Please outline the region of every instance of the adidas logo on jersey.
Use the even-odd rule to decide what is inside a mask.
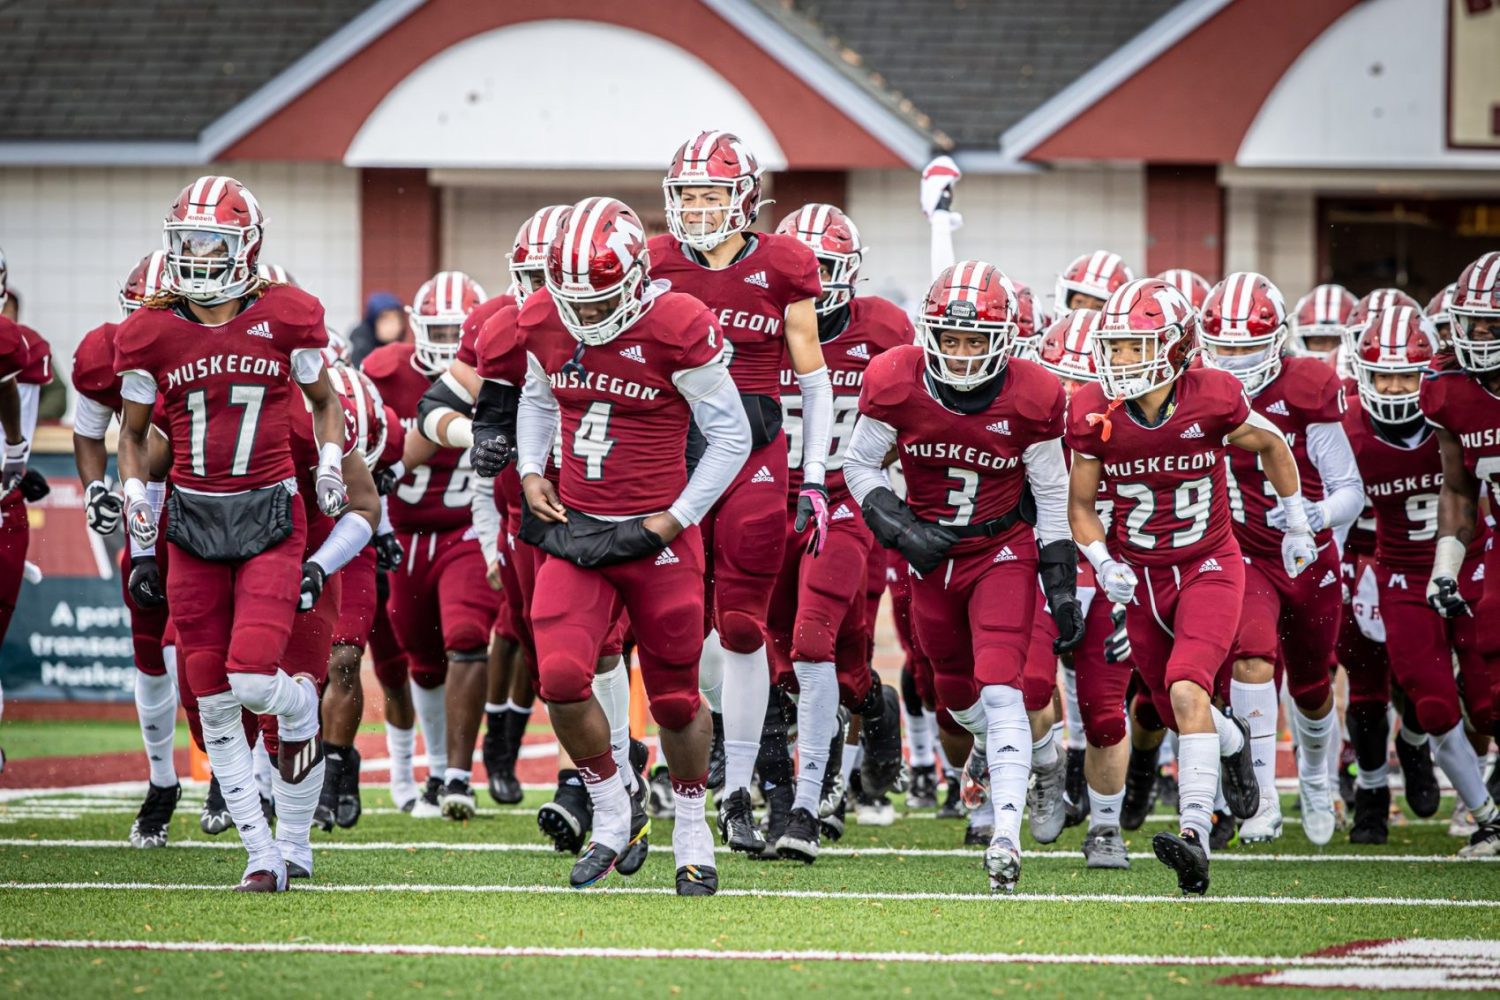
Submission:
[[[1318,585],[1320,589],[1331,585],[1338,581],[1332,570],[1328,570]]]
[[[665,547],[659,554],[653,565],[659,566],[676,564],[680,563],[680,559],[672,551],[670,547]]]
[[[1216,571],[1222,571],[1222,568],[1215,558],[1210,557],[1201,564],[1198,571],[1200,573]]]
[[[1011,433],[1007,419],[1003,419],[987,426],[986,429],[997,434],[1009,436]]]
[[[1010,546],[1006,545],[995,556],[993,562],[997,563],[1004,561],[1015,561],[1019,558],[1013,552]]]
[[[1485,578],[1485,568],[1483,562],[1479,562],[1476,567],[1471,577],[1471,581],[1476,582],[1483,582]]]
[[[846,350],[846,354],[851,357],[868,360],[870,356],[868,346],[862,342]]]
[[[763,465],[752,477],[751,484],[766,483],[775,483],[775,478],[767,466]]]
[[[1194,422],[1192,425],[1181,433],[1180,437],[1184,439],[1201,439],[1205,437],[1204,433],[1198,423]]]
[[[765,271],[758,271],[744,278],[745,283],[755,285],[762,288],[769,288]]]
[[[1272,414],[1282,415],[1285,416],[1290,414],[1285,400],[1277,400],[1268,406],[1266,412]]]
[[[250,326],[246,332],[250,335],[260,337],[267,339],[274,339],[268,322],[263,321]]]
[[[620,356],[627,359],[641,364],[645,364],[646,360],[640,345],[632,345],[623,349],[619,352]]]
[[[847,504],[841,503],[834,511],[831,516],[830,520],[835,521],[853,518],[854,514]]]

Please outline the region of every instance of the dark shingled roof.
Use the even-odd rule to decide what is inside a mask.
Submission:
[[[1129,41],[1177,4],[1175,0],[822,0],[755,0],[768,14],[799,17],[822,33],[831,58],[861,68],[896,100],[904,100],[937,131],[951,138],[958,148],[996,149],[1000,134]]]
[[[205,128],[371,5],[371,0],[234,0],[0,0],[0,140],[194,141]]]

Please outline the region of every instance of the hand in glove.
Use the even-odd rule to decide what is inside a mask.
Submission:
[[[128,589],[132,599],[138,607],[144,610],[159,607],[167,602],[156,558],[152,556],[137,556],[131,559],[131,569],[128,582]]]
[[[807,530],[811,522],[812,528],[806,544],[806,551],[815,556],[820,555],[826,543],[829,523],[828,495],[825,487],[808,484],[804,484],[799,493],[794,526],[794,530],[799,534]]]
[[[87,485],[85,495],[85,514],[88,527],[97,534],[104,536],[112,535],[118,527],[123,517],[125,506],[122,498],[109,490],[102,481],[95,480]]]
[[[321,566],[310,559],[302,564],[298,609],[298,613],[304,613],[312,610],[319,600],[326,581],[326,574]]]

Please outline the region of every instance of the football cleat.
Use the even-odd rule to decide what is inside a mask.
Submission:
[[[825,774],[819,804],[819,817],[827,817],[845,800],[847,791],[842,774],[835,768],[830,767],[829,771]]]
[[[273,893],[286,891],[288,887],[288,874],[286,865],[278,853],[273,858],[263,859],[251,859],[239,883],[233,891],[245,893]]]
[[[792,817],[795,798],[795,789],[791,784],[763,787],[763,795],[767,805],[767,809],[762,827],[762,832],[766,843],[766,847],[760,857],[766,860],[776,860],[782,857],[778,850],[778,843],[785,832]]]
[[[862,776],[858,771],[851,775],[852,795],[855,804],[856,822],[862,825],[880,826],[884,827],[892,825],[895,819],[894,808],[884,794],[872,797],[865,794],[863,789]]]
[[[901,720],[900,699],[893,686],[881,684],[879,688],[877,701],[880,711],[864,716],[859,740],[864,750],[860,765],[863,786],[870,795],[882,795],[896,787],[901,774],[902,765]]]
[[[1188,830],[1179,834],[1163,831],[1156,834],[1152,841],[1153,849],[1158,859],[1177,873],[1179,888],[1184,895],[1204,895],[1209,887],[1209,859],[1196,831]]]
[[[476,801],[470,782],[459,779],[454,779],[446,784],[441,793],[440,802],[442,816],[447,819],[462,822],[472,819],[476,813]]]
[[[1455,803],[1454,810],[1448,828],[1448,836],[1458,838],[1468,838],[1477,832],[1478,826],[1471,812],[1458,799]]]
[[[216,836],[233,826],[233,821],[229,812],[220,787],[217,775],[213,775],[200,815],[200,829],[207,835]]]
[[[592,826],[592,803],[585,787],[576,770],[559,771],[557,790],[552,801],[541,806],[537,815],[538,827],[543,834],[553,841],[555,851],[578,855]]]
[[[313,870],[313,857],[310,843],[294,844],[278,839],[275,844],[284,861],[288,879],[311,879]]]
[[[1016,891],[1021,872],[1021,863],[1019,847],[1007,839],[1001,839],[989,844],[984,852],[983,863],[988,876],[991,893],[1011,894]]]
[[[719,830],[724,843],[737,852],[761,856],[766,851],[766,842],[756,825],[751,800],[747,789],[739,788],[726,798],[718,819]]]
[[[701,865],[684,865],[676,870],[676,893],[680,896],[711,896],[717,892],[718,884],[716,867]]]
[[[1121,809],[1121,827],[1127,830],[1138,830],[1152,810],[1157,798],[1157,768],[1158,750],[1154,748],[1145,750],[1132,748],[1129,755],[1124,796]]]
[[[521,736],[516,730],[524,725],[529,716],[523,713],[504,712],[490,714],[482,742],[482,759],[486,772],[488,793],[494,802],[504,805],[513,805],[522,801],[524,793],[515,771]],[[521,719],[519,726],[512,719]]]
[[[1242,843],[1272,843],[1281,836],[1283,827],[1283,816],[1278,796],[1274,792],[1269,796],[1261,798],[1258,808],[1253,815],[1243,820],[1239,829],[1239,838]]]
[[[325,832],[331,831],[335,825],[338,805],[338,788],[342,774],[343,758],[340,749],[325,746],[325,767],[324,778],[318,802],[313,815],[313,825]]]
[[[1130,869],[1130,863],[1126,847],[1118,827],[1097,827],[1088,829],[1083,844],[1083,852],[1088,869]]]
[[[1435,773],[1430,738],[1419,745],[1413,745],[1398,734],[1395,740],[1397,756],[1404,779],[1406,803],[1418,818],[1428,818],[1436,814],[1440,804],[1441,792]]]
[[[950,773],[944,778],[944,799],[936,814],[937,819],[963,819],[966,813],[963,807],[960,780],[956,774]]]
[[[818,856],[820,848],[819,841],[820,821],[806,809],[800,808],[792,811],[783,832],[775,842],[775,852],[781,859],[798,860],[811,865]]]
[[[158,848],[167,846],[170,829],[170,822],[182,793],[181,784],[165,787],[148,783],[147,795],[132,825],[129,835],[129,843],[136,848]]]
[[[353,828],[358,822],[362,813],[362,806],[359,789],[359,779],[362,760],[358,750],[351,746],[347,749],[340,782],[337,791],[337,804],[335,819],[338,826],[345,829]]]
[[[963,805],[972,811],[989,801],[989,777],[986,754],[975,746],[968,756],[962,774],[960,789]]]
[[[620,853],[615,868],[624,876],[634,875],[643,866],[649,851],[649,835],[651,827],[651,819],[645,808],[647,791],[645,777],[637,773],[636,789],[629,793],[631,808],[630,838],[625,847]]]
[[[1347,810],[1355,807],[1357,772],[1357,758],[1352,741],[1345,739],[1342,744],[1339,763],[1339,794]]]
[[[426,781],[421,793],[415,801],[413,806],[408,813],[415,819],[430,819],[442,817],[443,813],[441,801],[444,790],[443,782],[439,778],[429,776]]]
[[[967,846],[987,846],[993,836],[994,822],[994,815],[993,806],[987,802],[969,814],[963,844]]]
[[[1221,790],[1230,812],[1242,819],[1248,819],[1256,814],[1262,797],[1255,773],[1249,728],[1245,720],[1237,716],[1231,716],[1229,721],[1240,730],[1242,737],[1242,746],[1236,753],[1221,756]],[[1274,788],[1267,791],[1273,800],[1276,795]],[[1246,839],[1242,829],[1241,838]],[[1279,804],[1277,808],[1279,822]]]
[[[1169,812],[1173,813],[1177,812],[1179,807],[1178,786],[1175,775],[1164,766],[1158,769],[1156,784],[1157,788],[1157,803]]]
[[[666,765],[660,764],[653,769],[648,782],[646,811],[652,818],[671,818],[675,816],[675,799],[669,771]]]
[[[844,833],[846,822],[847,796],[840,798],[834,809],[829,815],[820,817],[821,834],[833,842],[839,841]]]
[[[1299,799],[1304,834],[1314,846],[1325,846],[1330,842],[1337,826],[1338,818],[1334,810],[1328,786],[1326,782],[1321,785],[1306,782],[1300,783]]]
[[[1066,761],[1060,757],[1047,767],[1033,768],[1026,798],[1030,834],[1038,843],[1049,844],[1056,840],[1064,828],[1066,817],[1064,797]]]
[[[1071,827],[1079,824],[1089,815],[1090,805],[1084,773],[1085,752],[1083,748],[1070,748],[1066,749],[1066,777],[1064,786],[1065,804],[1065,827]]]
[[[1351,844],[1384,844],[1388,842],[1391,793],[1388,785],[1375,788],[1356,788],[1353,825],[1348,836]]]
[[[1500,755],[1497,755],[1486,783],[1487,790],[1492,799],[1500,801]],[[3,752],[0,752],[0,768],[3,768]]]
[[[617,852],[594,841],[589,841],[572,868],[570,874],[570,886],[575,889],[585,889],[598,883],[616,868],[618,857]]]
[[[1462,858],[1488,858],[1500,856],[1500,815],[1486,822],[1478,825],[1470,837],[1468,845],[1459,850],[1458,856]]]
[[[721,713],[711,713],[712,729],[712,736],[707,773],[707,789],[717,795],[724,787],[727,762],[724,740],[723,718]]]
[[[911,810],[935,808],[937,804],[937,778],[935,765],[912,767],[911,786],[907,794],[907,809]]]
[[[423,790],[417,786],[408,767],[405,776],[398,776],[393,769],[388,785],[389,792],[393,803],[398,810],[404,813],[410,813],[414,808]]]
[[[1221,810],[1216,810],[1213,815],[1213,826],[1210,831],[1209,844],[1211,851],[1222,850],[1237,842],[1239,838],[1239,821],[1229,812]]]

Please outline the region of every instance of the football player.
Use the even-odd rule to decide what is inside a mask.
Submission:
[[[1286,523],[1277,492],[1255,455],[1240,448],[1230,454],[1226,482],[1235,533],[1245,560],[1245,594],[1233,656],[1231,700],[1236,715],[1248,723],[1261,798],[1257,812],[1240,826],[1240,840],[1267,843],[1281,836],[1282,816],[1274,781],[1279,696],[1276,664],[1283,664],[1292,700],[1288,708],[1296,734],[1303,831],[1319,847],[1329,842],[1337,824],[1327,758],[1341,747],[1331,679],[1342,607],[1341,571],[1332,532],[1353,522],[1364,505],[1363,489],[1343,425],[1345,395],[1336,374],[1315,358],[1285,356],[1288,315],[1281,292],[1265,276],[1251,272],[1235,272],[1214,287],[1197,317],[1205,363],[1237,377],[1258,414],[1276,426],[1296,456],[1306,514],[1320,549],[1317,561],[1292,575],[1281,558]]]
[[[308,524],[286,481],[293,478],[287,396],[295,383],[311,407],[320,454],[315,482],[319,508],[331,517],[348,505],[342,474],[344,412],[324,370],[325,331],[322,305],[305,293],[285,285],[262,286],[255,270],[266,221],[252,193],[231,177],[205,175],[183,189],[164,221],[168,290],[125,319],[116,335],[116,370],[122,374],[123,413],[118,460],[125,487],[127,526],[141,547],[157,542],[157,514],[146,488],[150,470],[147,439],[154,405],[161,405],[171,432],[172,467],[166,533],[170,555],[166,588],[189,682],[198,699],[209,757],[250,858],[238,891],[282,891],[288,870],[261,812],[240,711],[277,716],[280,741],[274,795],[295,798],[297,784],[322,785],[317,689],[311,678],[279,670],[295,614]],[[160,593],[159,569],[153,556],[134,559],[132,585]]]
[[[1123,284],[1108,300],[1094,343],[1099,382],[1082,387],[1071,399],[1066,442],[1073,454],[1069,514],[1074,538],[1093,564],[1099,586],[1110,600],[1127,605],[1126,621],[1133,662],[1163,722],[1177,733],[1180,833],[1160,832],[1152,840],[1158,859],[1175,870],[1183,893],[1204,894],[1209,882],[1209,838],[1221,772],[1225,802],[1238,817],[1251,816],[1260,800],[1246,724],[1223,716],[1211,701],[1226,671],[1245,586],[1245,567],[1234,535],[1225,472],[1229,444],[1257,453],[1291,521],[1281,549],[1288,576],[1297,575],[1317,558],[1303,503],[1295,458],[1277,427],[1253,411],[1239,381],[1224,371],[1190,366],[1197,348],[1192,305],[1177,289],[1155,278]],[[1111,531],[1120,560],[1111,553],[1096,506],[1101,478],[1107,478],[1114,505]]]
[[[1456,282],[1446,286],[1431,298],[1426,307],[1426,315],[1433,325],[1438,338],[1440,352],[1451,352],[1451,309],[1457,288]]]
[[[1017,294],[1017,334],[1012,347],[1013,356],[1034,362],[1038,360],[1040,344],[1043,335],[1050,325],[1050,317],[1036,302],[1031,289],[1022,282],[1014,282]]]
[[[1323,284],[1315,287],[1299,299],[1290,317],[1290,333],[1288,344],[1292,353],[1315,358],[1332,366],[1347,335],[1349,319],[1357,300],[1346,288],[1336,284]]]
[[[703,814],[711,728],[700,699],[696,671],[702,644],[704,551],[697,526],[727,489],[750,453],[750,428],[729,372],[720,326],[698,300],[649,282],[650,259],[641,222],[627,206],[612,198],[588,198],[575,206],[549,249],[545,290],[529,296],[518,323],[529,358],[516,424],[517,463],[525,496],[521,536],[547,553],[538,570],[532,611],[540,684],[557,736],[577,765],[593,804],[592,837],[572,870],[569,884],[582,889],[606,877],[649,829],[649,818],[627,791],[611,741],[610,724],[592,688],[595,660],[622,607],[633,623],[641,670],[674,787],[676,883],[680,895],[710,895],[718,889],[712,839]],[[689,478],[685,460],[690,413],[707,445]],[[560,427],[563,443],[560,479],[556,490],[542,474]]]
[[[781,426],[780,377],[788,357],[802,396],[802,484],[798,504],[806,531],[826,534],[829,514],[823,476],[832,422],[832,392],[818,337],[816,300],[821,290],[818,263],[809,248],[791,236],[749,233],[761,205],[760,165],[735,134],[706,130],[689,139],[675,152],[663,184],[668,233],[650,240],[652,277],[670,280],[673,289],[696,296],[713,311],[728,343],[729,359],[751,428],[754,453],[702,524],[711,587],[713,637],[722,648],[722,684],[704,678],[704,693],[712,709],[722,709],[726,799],[719,823],[726,843],[735,851],[763,854],[767,843],[753,820],[749,788],[771,693],[765,630],[770,595],[784,556],[788,450]]]
[[[1063,318],[1074,309],[1085,308],[1099,310],[1112,293],[1135,278],[1134,274],[1119,255],[1104,249],[1076,257],[1057,277],[1054,294],[1053,319]]]
[[[918,318],[921,343],[888,350],[865,371],[859,416],[844,464],[845,480],[877,542],[904,555],[912,568],[912,615],[917,636],[934,669],[938,700],[974,737],[974,761],[985,760],[995,825],[983,859],[993,892],[1014,892],[1020,876],[1019,824],[1032,764],[1033,734],[1021,688],[1038,601],[1032,600],[1038,574],[1060,633],[1054,650],[1066,652],[1082,639],[1083,621],[1075,591],[1077,554],[1065,526],[1066,473],[1061,448],[1065,395],[1059,382],[1030,361],[1009,358],[1018,315],[1014,286],[993,264],[964,260],[941,273],[928,291]],[[898,500],[883,469],[893,447],[901,458],[909,496]]]
[[[1439,497],[1437,542],[1426,592],[1427,601],[1444,617],[1453,618],[1474,613],[1460,583],[1466,554],[1478,531],[1478,495],[1481,482],[1488,483],[1492,497],[1500,481],[1500,370],[1500,251],[1490,251],[1471,263],[1460,275],[1450,309],[1453,356],[1437,362],[1419,390],[1423,416],[1436,428],[1442,462],[1443,479]],[[1466,850],[1471,857],[1500,855],[1500,819],[1492,801],[1477,808],[1469,805],[1477,827]],[[1466,773],[1474,753],[1460,725],[1447,733],[1428,728],[1435,742],[1438,760],[1448,774]],[[1477,617],[1492,624],[1500,607],[1500,588],[1486,588]],[[1500,631],[1492,626],[1480,631],[1480,651],[1493,665]],[[1485,557],[1485,578],[1500,579],[1500,549],[1492,545]],[[1499,672],[1491,668],[1491,705]],[[1467,804],[1479,794],[1459,792]]]
[[[1194,310],[1200,310],[1204,305],[1212,286],[1204,277],[1191,269],[1183,268],[1172,268],[1156,276],[1176,288],[1188,299]]]
[[[4,463],[0,468],[0,640],[7,631],[21,583],[29,537],[29,522],[25,507],[26,495],[40,490],[45,494],[45,482],[36,473],[28,473],[27,465],[36,419],[39,385],[35,382],[50,362],[50,350],[36,333],[0,314],[0,427],[5,433]],[[4,307],[9,298],[6,282],[8,272],[4,256],[0,251],[0,308]],[[33,366],[33,353],[38,364]]]

